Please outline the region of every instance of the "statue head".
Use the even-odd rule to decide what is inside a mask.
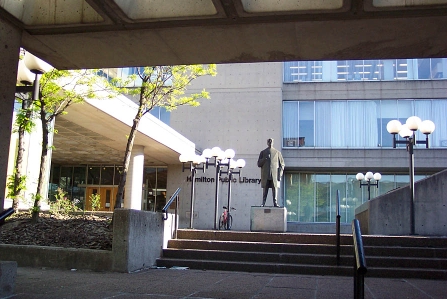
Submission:
[[[273,139],[271,138],[270,137],[267,141],[267,145],[270,147],[274,146],[273,145]]]

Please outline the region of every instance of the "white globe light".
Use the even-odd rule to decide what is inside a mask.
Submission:
[[[212,150],[207,148],[208,149],[205,149],[202,154],[202,155],[204,158],[208,158],[208,159],[212,157]]]
[[[379,181],[381,178],[381,174],[379,173],[375,173],[374,176],[374,180]]]
[[[374,178],[374,176],[372,172],[367,172],[365,176],[365,178],[368,182],[369,181]]]
[[[246,163],[247,162],[243,159],[239,159],[236,161],[237,165],[238,168],[242,168],[245,167]]]
[[[420,131],[424,134],[431,134],[435,129],[435,124],[430,120],[425,120],[423,121],[422,121],[419,127]]]
[[[213,147],[211,150],[213,158],[214,157],[218,157],[222,151],[219,147]]]
[[[193,159],[193,163],[195,164],[199,164],[205,162],[205,158],[199,155],[195,155]]]
[[[409,130],[415,131],[419,129],[418,128],[421,123],[422,122],[420,118],[416,116],[411,116],[406,120],[406,124]]]
[[[234,159],[230,159],[229,164],[229,168],[233,169],[237,167],[237,163]]]
[[[234,158],[235,154],[235,151],[232,149],[227,149],[225,152],[225,157],[230,159]]]
[[[390,121],[389,121],[386,127],[388,132],[391,134],[397,134],[401,130],[402,124],[397,120],[392,120]]]
[[[358,173],[356,176],[356,178],[358,181],[362,181],[364,179],[364,175],[362,173]]]
[[[402,125],[400,132],[399,130],[399,135],[404,138],[408,138],[412,136],[414,132],[408,128],[409,127],[405,124],[406,125]]]
[[[187,162],[188,162],[188,155],[184,153],[180,155],[179,158],[180,162],[184,163]]]

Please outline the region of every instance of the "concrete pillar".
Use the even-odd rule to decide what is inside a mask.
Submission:
[[[7,172],[9,152],[13,114],[15,88],[16,84],[17,71],[22,31],[4,20],[0,18],[0,106],[0,211],[2,211],[4,207],[6,188]]]
[[[141,210],[142,192],[143,181],[144,163],[144,146],[138,145],[134,145],[132,150],[127,178],[125,188],[124,208],[129,209]]]

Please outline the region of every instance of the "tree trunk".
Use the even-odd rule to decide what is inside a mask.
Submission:
[[[120,181],[118,187],[117,196],[114,209],[120,208],[123,201],[124,190],[127,177],[128,170],[130,162],[131,153],[132,151],[135,138],[138,128],[139,123],[143,115],[143,111],[141,106],[140,106],[136,115],[133,121],[133,124],[129,135],[123,162],[123,168],[122,172],[120,176]]]
[[[17,155],[15,163],[14,180],[13,193],[13,207],[15,211],[17,211],[19,202],[20,196],[22,192],[22,167],[23,157],[25,149],[24,143],[25,127],[27,127],[26,122],[29,122],[31,117],[30,100],[28,99],[22,99],[22,109],[25,113],[24,123],[19,124],[18,133],[18,148]]]
[[[48,152],[48,138],[49,130],[48,128],[49,122],[46,118],[46,114],[44,109],[42,105],[40,114],[42,129],[42,140],[41,155],[40,168],[37,187],[34,204],[32,211],[32,218],[33,222],[37,222],[39,217],[40,207],[40,202],[42,198],[42,193],[44,189],[45,177],[46,172],[47,168]]]

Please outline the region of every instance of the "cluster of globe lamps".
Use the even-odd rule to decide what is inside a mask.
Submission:
[[[393,135],[393,148],[396,148],[396,144],[405,144],[409,153],[409,165],[410,187],[410,234],[415,235],[415,217],[414,202],[415,198],[414,187],[414,145],[421,144],[425,144],[425,148],[429,148],[429,140],[428,136],[435,130],[435,124],[430,120],[426,120],[422,121],[418,116],[412,116],[407,119],[405,124],[401,124],[401,122],[397,120],[391,120],[387,125],[387,131]],[[415,132],[418,130],[425,135],[425,140],[416,140]],[[398,134],[406,140],[396,140],[396,135]]]
[[[201,170],[204,172],[210,166],[214,166],[216,170],[215,185],[215,198],[214,229],[217,229],[218,225],[218,205],[219,179],[222,174],[228,174],[229,181],[228,182],[228,202],[227,204],[228,212],[230,211],[231,195],[231,183],[233,174],[237,174],[240,175],[240,169],[245,167],[246,163],[244,159],[240,159],[234,160],[235,152],[233,149],[222,150],[218,147],[213,147],[212,149],[206,148],[200,156],[192,152],[180,154],[179,161],[183,164],[182,172],[188,167],[185,168],[185,163],[189,163],[189,168],[191,172],[191,196],[190,219],[190,228],[193,228],[194,202],[194,198],[195,174],[197,170]],[[226,167],[226,171],[222,169]]]

